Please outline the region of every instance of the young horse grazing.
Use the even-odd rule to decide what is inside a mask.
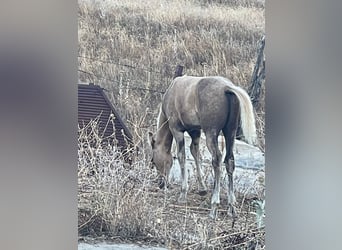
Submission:
[[[241,120],[241,127],[245,138],[247,142],[253,144],[256,139],[256,135],[255,120],[251,101],[247,93],[241,88],[236,86],[227,79],[220,77],[200,77],[184,76],[175,78],[171,85],[164,95],[158,119],[158,129],[156,134],[148,133],[153,151],[152,162],[156,167],[160,177],[159,182],[159,187],[162,188],[167,184],[172,161],[171,149],[173,138],[175,139],[177,146],[177,153],[178,159],[181,169],[181,176],[182,180],[181,191],[178,202],[185,203],[188,189],[188,173],[185,168],[185,160],[184,131],[188,132],[192,140],[190,150],[195,160],[200,195],[204,195],[208,192],[202,177],[202,173],[200,164],[199,145],[201,130],[202,129],[206,137],[206,144],[212,157],[212,165],[214,169],[214,187],[211,202],[211,206],[210,217],[216,218],[217,208],[220,202],[220,176],[221,178],[220,166],[222,157],[218,145],[218,137],[221,130],[225,138],[226,150],[224,161],[228,175],[228,210],[234,217],[236,216],[234,206],[235,199],[233,187],[233,173],[235,166],[233,152],[234,140],[239,123]]]

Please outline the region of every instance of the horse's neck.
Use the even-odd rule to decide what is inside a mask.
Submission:
[[[158,119],[158,128],[156,136],[156,143],[161,146],[168,152],[172,151],[171,150],[172,143],[173,137],[171,132],[169,128],[168,120],[161,110]]]

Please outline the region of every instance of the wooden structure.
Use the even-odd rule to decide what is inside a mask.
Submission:
[[[90,83],[89,84],[79,83],[78,86],[78,123],[80,127],[84,127],[92,120],[98,119],[98,128],[100,133],[103,137],[105,142],[113,143],[114,137],[118,146],[120,150],[124,150],[131,146],[132,142],[132,135],[122,119],[119,114],[117,110],[114,106],[109,100],[104,91],[104,89],[97,85]],[[112,124],[111,119],[114,119]]]

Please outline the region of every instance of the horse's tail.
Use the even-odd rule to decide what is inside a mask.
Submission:
[[[250,144],[255,144],[257,136],[256,131],[255,120],[253,108],[251,100],[249,96],[245,90],[229,82],[228,86],[227,91],[230,92],[234,93],[238,100],[239,100],[241,125],[242,131],[246,141]]]

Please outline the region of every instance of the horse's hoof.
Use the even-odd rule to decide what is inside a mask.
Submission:
[[[227,212],[227,215],[233,219],[234,220],[236,220],[238,217],[236,212],[235,209],[233,209],[229,208]]]
[[[236,213],[232,214],[234,213],[228,213],[228,217],[229,215],[233,220],[237,220],[238,218],[238,217]]]
[[[214,220],[216,220],[217,216],[217,208],[215,207],[213,208],[211,208],[209,215],[210,218]]]
[[[200,196],[204,196],[207,195],[207,190],[201,190],[198,192]]]
[[[186,199],[182,198],[178,198],[177,202],[180,204],[186,204]]]
[[[210,219],[215,220],[216,220],[216,216],[217,218],[216,212],[210,211],[209,216]]]
[[[183,195],[179,196],[178,201],[177,199],[178,203],[183,204],[184,204],[188,201],[186,201],[186,196]]]

